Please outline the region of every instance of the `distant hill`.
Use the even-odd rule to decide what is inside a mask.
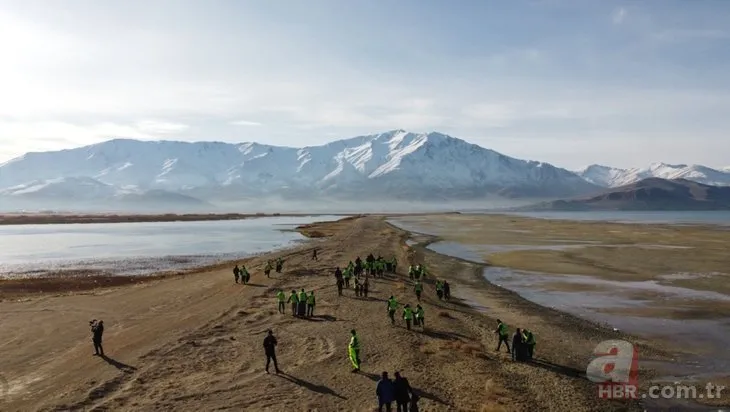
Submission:
[[[703,184],[717,186],[730,186],[730,167],[715,169],[703,165],[670,164],[658,162],[652,164],[646,168],[637,168],[625,169],[593,164],[575,172],[590,183],[603,187],[616,188],[638,182],[651,177],[673,180],[684,179]]]
[[[684,179],[669,180],[658,178],[648,178],[638,182],[606,190],[605,192],[591,196],[545,202],[520,208],[518,210],[529,211],[582,211],[631,210],[635,211],[668,210],[686,211],[717,210],[730,210],[730,187],[723,187],[707,185]]]

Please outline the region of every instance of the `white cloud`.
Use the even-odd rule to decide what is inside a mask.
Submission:
[[[259,122],[252,121],[246,120],[238,120],[230,122],[231,125],[242,126],[262,126],[263,124]]]
[[[626,9],[622,7],[620,7],[614,11],[612,15],[612,19],[613,23],[617,25],[621,25],[624,21],[627,15],[628,14]]]

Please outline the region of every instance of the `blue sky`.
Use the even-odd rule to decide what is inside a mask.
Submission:
[[[730,166],[730,0],[668,0],[640,1],[579,0],[441,1],[426,0],[196,1],[181,0],[113,1],[10,1],[0,0],[0,161],[28,152],[75,147],[116,137],[187,140],[252,141],[295,146],[320,144],[335,139],[401,128],[417,132],[440,131],[516,157],[545,161],[571,169],[596,162],[621,167],[644,166],[651,162],[698,163],[716,167]]]

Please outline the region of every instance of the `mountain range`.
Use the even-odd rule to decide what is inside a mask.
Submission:
[[[550,201],[524,207],[517,209],[529,211],[589,211],[630,210],[634,211],[659,210],[686,211],[721,210],[730,210],[730,187],[708,185],[685,179],[668,180],[661,178],[652,177],[615,188],[606,189],[603,193],[589,196],[571,199]]]
[[[544,162],[520,160],[441,133],[414,133],[401,130],[334,141],[324,145],[297,148],[267,145],[253,142],[235,144],[216,142],[143,141],[128,139],[117,139],[78,148],[58,151],[28,153],[0,165],[0,205],[37,203],[99,206],[120,204],[203,207],[216,203],[242,201],[256,202],[268,198],[303,201],[311,200],[344,199],[358,202],[399,200],[439,202],[482,199],[490,197],[555,199],[601,193],[607,187],[616,187],[650,177],[681,178],[714,185],[730,185],[730,169],[717,170],[701,166],[653,164],[647,169],[618,169],[594,164],[579,171],[570,171]]]
[[[676,165],[661,163],[653,163],[647,168],[636,168],[626,169],[616,168],[600,165],[591,165],[575,172],[589,182],[602,187],[618,187],[637,182],[644,179],[653,177],[671,180],[678,179],[683,179],[713,186],[730,186],[730,166],[719,170],[700,165],[692,165],[680,164]]]

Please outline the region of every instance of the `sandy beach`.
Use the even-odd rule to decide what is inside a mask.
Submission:
[[[597,398],[595,385],[585,378],[585,368],[597,343],[609,339],[628,339],[638,346],[643,359],[670,360],[672,348],[609,329],[529,302],[482,279],[482,265],[437,254],[423,247],[431,240],[425,237],[408,246],[409,233],[391,226],[380,216],[368,216],[306,226],[300,230],[319,242],[244,260],[253,277],[249,286],[234,283],[230,265],[221,265],[174,276],[136,278],[38,279],[31,286],[13,281],[0,281],[0,373],[7,383],[0,409],[10,411],[115,410],[267,410],[376,411],[375,382],[382,371],[401,371],[421,396],[420,410],[524,411],[529,410],[574,411],[643,410],[637,401],[610,401]],[[433,275],[451,282],[453,299],[447,303],[436,299],[432,276],[427,282],[423,300],[427,329],[407,331],[402,321],[391,326],[386,314],[386,299],[393,294],[401,303],[416,303],[407,272],[408,263],[425,263]],[[398,274],[372,280],[369,298],[357,298],[351,289],[338,296],[332,270],[368,253],[398,257]],[[506,351],[494,352],[496,317],[505,321],[511,327],[529,327],[537,337],[536,363],[513,363]],[[274,295],[278,289],[315,291],[318,301],[314,319],[299,319],[278,313]],[[283,375],[266,375],[262,341],[270,327],[279,340],[278,356]],[[361,339],[363,364],[361,373],[351,373],[347,353],[349,330],[355,327]],[[107,358],[94,357],[87,323],[93,318],[105,320],[104,346]],[[286,261],[283,274],[263,275],[265,260],[282,256]],[[652,376],[653,370],[641,369],[642,383]],[[319,261],[310,259],[313,247],[318,249]]]

